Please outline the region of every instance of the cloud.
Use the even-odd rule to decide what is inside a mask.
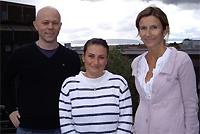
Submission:
[[[137,30],[135,26],[135,20],[139,12],[148,6],[153,5],[160,7],[167,15],[169,20],[171,33],[168,40],[172,40],[176,41],[176,39],[181,40],[185,38],[200,38],[200,8],[200,4],[199,0],[64,0],[66,1],[60,0],[33,0],[35,1],[27,0],[5,0],[8,1],[17,1],[17,3],[31,4],[36,6],[36,12],[41,8],[45,6],[49,5],[53,6],[58,9],[61,14],[62,22],[63,24],[60,33],[57,40],[63,44],[75,40],[87,40],[94,37],[102,38],[107,39],[134,39],[140,40],[138,36]]]
[[[161,1],[164,3],[169,4],[176,4],[174,5],[180,4],[184,4],[182,3],[187,4],[185,3],[189,4],[193,3],[198,4],[200,3],[199,0],[158,0]],[[155,1],[153,0],[141,0],[143,1],[147,1],[147,2],[151,1]]]
[[[113,28],[111,24],[107,23],[101,23],[97,26],[101,29],[109,30],[113,30],[111,29]]]
[[[199,9],[200,5],[200,1],[198,0],[159,0],[157,1],[163,2],[163,3],[168,5],[173,4],[180,7],[180,8],[184,9],[188,9],[192,10],[195,9]],[[155,2],[156,4],[156,1],[154,0],[141,0],[145,2],[145,1],[148,2]]]
[[[200,3],[185,3],[177,5],[182,9],[184,9],[187,10],[185,9],[192,10],[197,10],[197,13],[198,11],[200,15]]]
[[[181,38],[186,38],[195,39],[199,38],[200,39],[199,31],[200,32],[198,29],[197,29],[193,27],[191,28],[185,29],[185,31],[181,33],[175,33],[177,34],[176,37],[181,36]]]
[[[82,1],[88,1],[93,2],[104,1],[102,0],[79,0]]]

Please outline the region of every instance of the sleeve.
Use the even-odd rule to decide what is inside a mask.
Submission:
[[[18,65],[20,61],[18,59],[18,54],[16,50],[15,53],[12,54],[7,63],[4,69],[2,76],[2,104],[6,104],[5,105],[6,110],[9,114],[16,110],[17,105],[16,102],[16,91],[14,83],[17,77],[19,72]]]
[[[74,69],[73,76],[77,75],[78,74],[79,74],[81,66],[81,63],[80,58],[77,52],[73,52],[75,53],[73,57],[74,59],[75,60],[71,62],[74,62]]]
[[[119,121],[119,125],[117,129],[117,134],[123,134],[132,133],[133,122],[132,113],[132,100],[129,88],[127,83],[125,79],[122,79],[124,82],[123,86],[120,86],[120,95],[119,106],[120,112]]]
[[[68,83],[67,78],[63,83],[60,94],[59,101],[59,115],[60,123],[61,133],[64,134],[76,134],[73,121],[72,120],[72,115],[71,111],[72,109],[70,96],[70,92],[69,88],[67,84]]]
[[[196,79],[193,64],[189,56],[187,55],[183,58],[182,64],[179,70],[179,80],[181,88],[182,94],[183,103],[184,107],[184,111],[185,115],[184,114],[185,120],[185,134],[197,134],[199,131],[198,111],[198,100],[196,84]]]

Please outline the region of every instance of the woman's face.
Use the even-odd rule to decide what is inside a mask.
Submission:
[[[141,39],[147,47],[148,48],[155,47],[160,45],[164,45],[165,41],[164,43],[164,38],[167,32],[168,28],[167,27],[165,31],[163,31],[163,29],[162,25],[159,19],[153,16],[149,16],[147,17],[143,17],[139,22],[139,34],[141,38]]]
[[[108,59],[107,49],[104,47],[100,45],[97,45],[93,44],[88,46],[86,51],[84,55],[83,56],[83,61],[85,65],[86,70],[86,74],[85,75],[90,78],[97,78],[103,75],[103,72],[107,63]]]

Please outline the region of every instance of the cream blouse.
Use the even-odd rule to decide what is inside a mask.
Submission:
[[[158,75],[165,65],[165,64],[167,61],[169,57],[171,51],[168,47],[161,57],[159,57],[156,63],[156,66],[153,70],[153,75],[151,79],[146,83],[145,81],[145,77],[146,77],[148,70],[149,72],[149,67],[148,65],[145,57],[148,52],[145,52],[145,53],[139,62],[138,71],[138,79],[141,86],[142,87],[143,87],[146,94],[146,98],[149,99],[153,98],[152,97],[152,85],[154,81],[155,76]]]

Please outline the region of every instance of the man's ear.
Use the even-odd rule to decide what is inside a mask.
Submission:
[[[36,21],[33,21],[33,26],[34,26],[36,30],[38,30],[38,26]]]

